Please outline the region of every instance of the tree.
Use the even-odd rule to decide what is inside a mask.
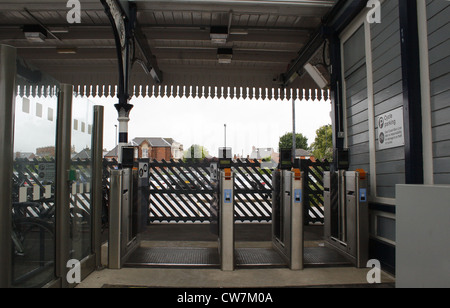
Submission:
[[[279,150],[282,149],[292,149],[292,133],[286,133],[286,134],[281,137],[280,136],[279,146]],[[300,133],[296,133],[296,149],[302,149],[307,150],[308,148],[308,139]]]
[[[316,135],[314,143],[311,146],[312,152],[315,158],[321,160],[327,159],[328,161],[332,161],[333,157],[333,153],[332,130],[332,125],[326,125],[321,127],[316,131]]]
[[[190,147],[184,152],[184,157],[183,161],[194,161],[198,162],[206,158],[209,154],[208,150],[205,147],[195,144]]]

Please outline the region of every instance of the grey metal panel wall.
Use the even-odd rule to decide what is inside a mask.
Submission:
[[[346,96],[346,108],[347,136],[348,146],[350,150],[350,170],[354,170],[361,168],[367,171],[370,169],[369,144],[368,109],[367,76],[365,53],[364,27],[362,25],[344,44],[344,72]]]
[[[450,184],[450,81],[450,2],[441,0],[427,1],[428,36],[429,52],[430,82],[431,105],[432,115],[433,149],[434,179],[436,184]]]
[[[401,54],[400,37],[399,10],[397,1],[385,1],[382,5],[381,10],[382,22],[379,24],[371,24],[372,54],[374,97],[374,109],[375,117],[403,106]],[[404,147],[390,148],[392,149],[377,150],[376,155],[377,185],[377,197],[395,198],[395,184],[405,184],[405,174]]]

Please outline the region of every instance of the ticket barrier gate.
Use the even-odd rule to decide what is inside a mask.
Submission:
[[[324,233],[325,243],[329,246],[337,250],[347,257],[356,267],[363,268],[367,266],[368,256],[369,224],[367,185],[366,175],[363,170],[357,171],[345,171],[341,170],[334,172],[324,172]]]
[[[299,270],[303,269],[303,215],[302,192],[302,178],[299,168],[291,170],[275,170],[273,173],[273,190],[272,227],[272,243],[274,250],[278,252],[288,265],[291,270]]]
[[[123,265],[130,254],[139,246],[138,235],[139,216],[138,197],[138,170],[130,168],[123,168],[125,169],[111,170],[110,186],[109,223],[108,261],[108,267],[112,269],[120,269]]]
[[[212,182],[214,193],[213,200],[211,203],[211,231],[218,236],[218,249],[220,266],[223,271],[233,271],[235,268],[235,251],[234,228],[234,175],[230,168],[226,168],[218,171],[216,180]]]
[[[303,219],[302,196],[302,181],[299,169],[293,171],[287,170],[275,171],[273,178],[275,190],[274,195],[277,202],[274,201],[272,220],[272,253],[264,248],[247,250],[235,247],[234,212],[234,174],[226,169],[218,171],[217,181],[213,181],[214,195],[211,205],[211,231],[218,236],[220,266],[223,271],[233,271],[236,267],[249,266],[253,267],[286,265],[293,270],[303,270]],[[265,256],[264,263],[246,263],[244,253],[255,254],[249,259],[261,260],[261,255]]]

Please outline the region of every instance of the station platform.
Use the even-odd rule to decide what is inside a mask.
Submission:
[[[150,226],[141,235],[141,245],[129,259],[123,268],[119,270],[104,269],[91,274],[76,287],[81,288],[126,287],[171,288],[265,288],[300,287],[394,287],[395,279],[387,273],[382,272],[381,284],[375,285],[368,284],[366,277],[369,269],[357,269],[337,255],[332,251],[324,256],[317,255],[325,251],[322,240],[323,226],[306,226],[305,231],[305,269],[300,271],[291,271],[271,248],[271,224],[236,224],[236,270],[232,272],[220,271],[217,252],[217,239],[209,230],[209,224],[156,224]]]

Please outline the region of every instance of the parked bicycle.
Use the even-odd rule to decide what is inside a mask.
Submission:
[[[12,235],[11,233],[13,252],[13,285],[19,287],[41,287],[44,282],[48,282],[54,278],[55,247],[56,243],[55,238],[55,224],[56,214],[54,205],[44,206],[43,203],[52,204],[53,200],[42,202],[14,202],[12,208]],[[89,254],[91,249],[86,240],[86,234],[90,239],[90,234],[85,228],[90,224],[91,216],[88,212],[77,207],[71,207],[69,210],[69,219],[70,229],[69,237],[71,241],[71,247],[69,253],[69,258],[74,258],[81,259]]]
[[[55,242],[54,224],[47,219],[39,217],[32,217],[26,214],[31,210],[40,214],[44,217],[53,215],[51,208],[46,209],[41,204],[33,202],[22,202],[20,203],[13,203],[12,228],[12,240],[14,257],[13,258],[13,285],[20,287],[38,287],[42,286],[43,282],[49,282],[54,276]]]

